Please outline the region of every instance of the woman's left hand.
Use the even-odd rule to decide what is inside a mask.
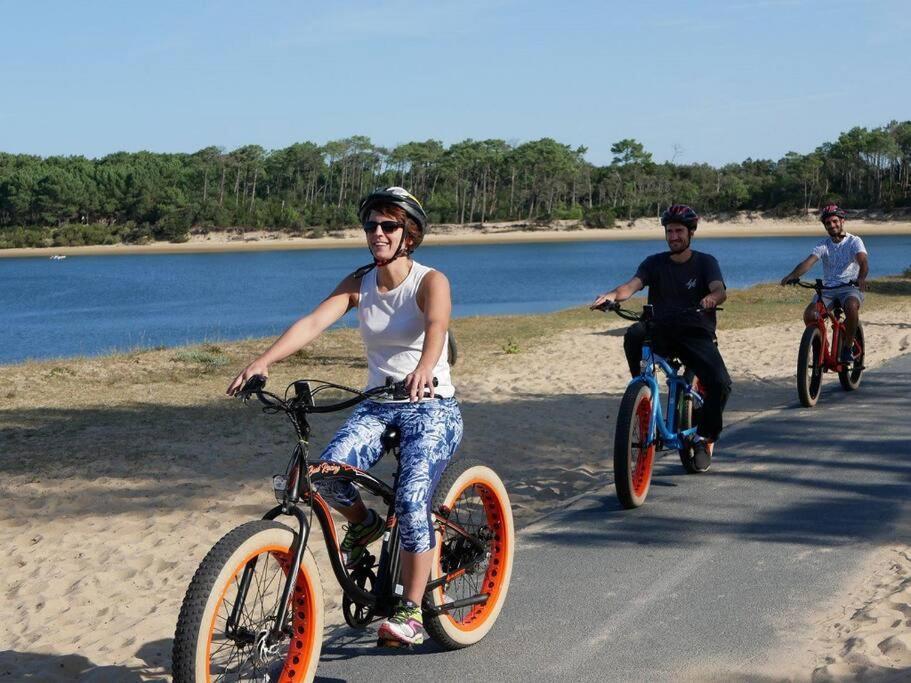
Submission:
[[[419,365],[414,371],[405,377],[405,385],[409,390],[411,403],[421,400],[424,396],[425,392],[425,388],[429,390],[429,397],[433,399],[434,395],[433,376],[432,369],[426,369]]]

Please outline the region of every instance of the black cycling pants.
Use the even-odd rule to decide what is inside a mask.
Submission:
[[[731,390],[732,383],[724,362],[716,345],[714,337],[709,331],[702,328],[692,327],[681,328],[656,326],[653,338],[653,350],[666,358],[676,357],[696,374],[705,392],[703,411],[697,430],[700,435],[711,441],[716,441],[723,428],[722,414]],[[624,349],[632,377],[640,375],[640,363],[646,327],[641,323],[634,323],[624,335]]]

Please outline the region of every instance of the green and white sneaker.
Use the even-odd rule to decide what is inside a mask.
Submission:
[[[384,521],[375,511],[370,510],[367,518],[364,522],[357,524],[349,524],[344,527],[346,533],[341,543],[340,547],[346,568],[350,568],[358,564],[367,551],[367,546],[381,537],[384,532]]]
[[[418,645],[424,643],[425,635],[423,628],[421,608],[408,600],[403,600],[397,608],[394,614],[380,625],[378,632],[379,642],[392,641],[408,645]]]

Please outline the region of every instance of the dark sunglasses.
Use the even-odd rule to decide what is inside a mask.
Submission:
[[[379,226],[386,235],[394,232],[398,229],[404,227],[404,223],[397,221],[393,221],[389,220],[385,221],[377,221],[369,220],[363,223],[363,227],[364,231],[369,234],[374,232]]]

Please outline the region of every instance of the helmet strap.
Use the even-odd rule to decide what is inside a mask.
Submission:
[[[374,262],[358,268],[354,273],[354,278],[358,280],[375,268],[386,266],[401,256],[409,256],[412,251],[403,248],[407,232],[403,226],[400,241],[395,253],[390,259],[384,260],[379,260],[374,255]],[[368,249],[373,253],[368,244]]]

